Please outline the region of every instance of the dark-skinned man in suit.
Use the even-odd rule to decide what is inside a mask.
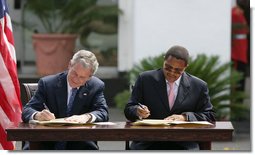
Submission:
[[[172,47],[166,52],[163,65],[161,69],[147,71],[140,73],[132,90],[132,94],[124,110],[126,118],[131,121],[135,121],[138,119],[159,119],[183,121],[204,121],[215,122],[215,113],[213,109],[213,106],[210,101],[209,92],[206,82],[184,71],[188,65],[189,53],[187,49],[177,45]],[[199,150],[199,145],[195,142],[191,142],[181,141],[175,142],[170,139],[167,141],[152,141],[148,142],[140,141],[132,141],[130,148],[133,150]]]

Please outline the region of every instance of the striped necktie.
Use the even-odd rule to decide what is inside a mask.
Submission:
[[[174,97],[175,99],[174,90],[174,83],[169,83],[170,90],[169,93],[168,97],[170,110],[171,110],[174,104]]]
[[[74,101],[76,94],[78,89],[76,88],[72,88],[71,93],[71,97],[70,95],[69,101],[67,107],[67,111],[66,112],[67,116],[71,116],[73,114],[71,113]]]

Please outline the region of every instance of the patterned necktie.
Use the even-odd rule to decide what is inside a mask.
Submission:
[[[71,97],[70,95],[69,101],[67,107],[67,111],[66,112],[67,116],[71,116],[72,115],[71,112],[73,106],[74,100],[75,97],[78,89],[76,88],[72,88],[71,93]]]
[[[174,83],[169,83],[169,85],[170,89],[168,98],[169,102],[169,106],[171,110],[174,104],[174,97],[175,99],[174,90]]]
[[[66,113],[67,117],[71,116],[72,115],[71,111],[73,106],[74,100],[75,97],[78,89],[76,88],[72,88],[71,93],[71,97],[70,95],[69,101],[67,105],[67,109]],[[66,141],[58,141],[57,143],[56,141],[55,148],[57,150],[65,150],[66,148],[66,143],[67,145]]]

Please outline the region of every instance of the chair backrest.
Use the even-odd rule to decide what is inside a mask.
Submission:
[[[35,93],[38,87],[38,83],[23,83],[24,89],[25,87],[26,97],[26,103],[30,100]]]
[[[26,103],[25,104],[29,102],[29,101],[35,93],[38,87],[38,84],[36,83],[23,83],[23,85],[25,89],[25,95],[26,93],[25,101]],[[29,142],[27,141],[22,141],[22,145],[21,143],[22,146],[21,146],[23,150],[25,150],[29,149]]]

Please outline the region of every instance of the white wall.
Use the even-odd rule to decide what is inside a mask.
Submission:
[[[166,51],[172,46],[177,44],[185,47],[190,51],[190,55],[194,57],[199,53],[205,53],[209,55],[219,55],[223,62],[231,60],[230,59],[231,7],[231,0],[150,0],[119,0],[119,7],[124,12],[119,19],[119,58],[118,71],[125,71],[131,68],[133,64],[145,57],[158,55],[158,54]]]

